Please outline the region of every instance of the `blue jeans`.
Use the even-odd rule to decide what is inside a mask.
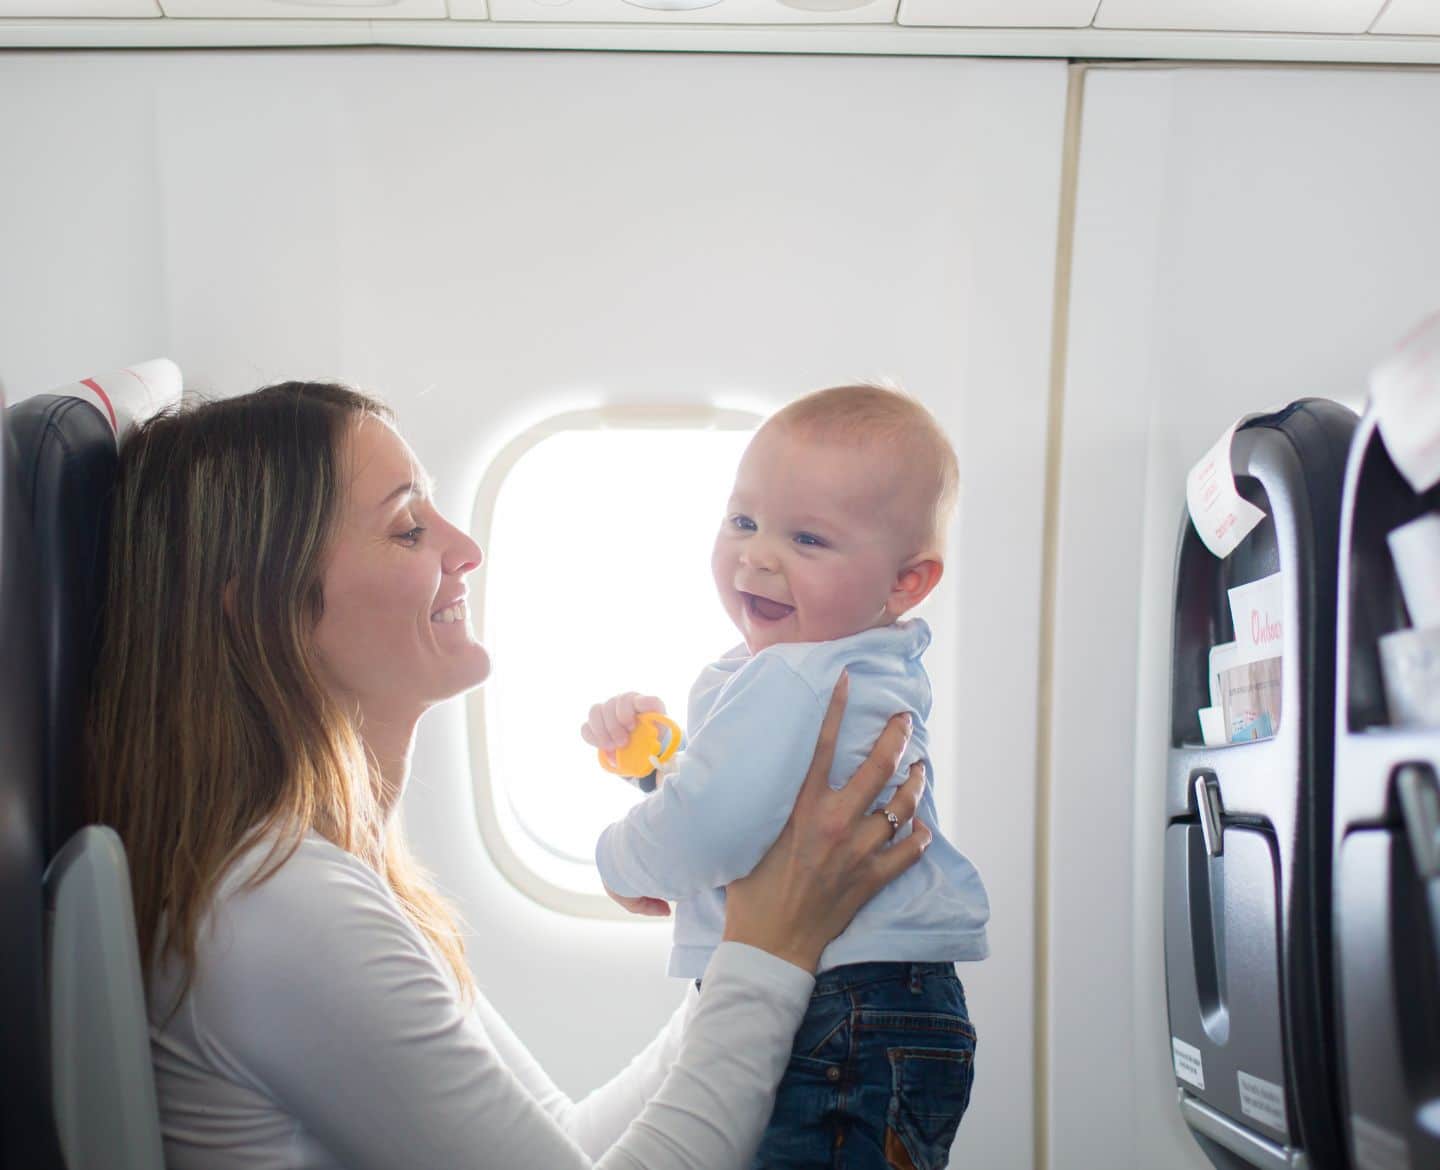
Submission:
[[[796,1035],[791,1059],[778,1090],[775,1108],[753,1164],[753,1170],[939,1170],[947,1165],[950,1147],[970,1098],[976,1036],[968,1016],[963,988],[952,964],[870,962],[834,968],[819,974],[809,1008]]]

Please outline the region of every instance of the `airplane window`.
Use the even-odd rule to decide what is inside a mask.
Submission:
[[[480,490],[473,530],[482,538],[486,560],[477,632],[492,653],[494,682],[469,696],[471,749],[483,838],[503,873],[535,899],[565,912],[611,916],[592,858],[598,834],[640,797],[633,787],[604,771],[578,733],[592,704],[627,690],[658,695],[683,727],[689,686],[702,665],[740,641],[718,603],[710,573],[710,552],[742,450],[759,418],[743,412],[705,411],[677,421],[674,415],[609,423],[600,411],[556,421],[517,441],[497,462]]]

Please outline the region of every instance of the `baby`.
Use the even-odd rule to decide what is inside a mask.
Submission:
[[[754,1166],[767,1168],[829,1165],[842,1146],[846,1167],[926,1170],[943,1165],[970,1094],[975,1036],[953,963],[987,956],[988,897],[976,868],[942,835],[934,803],[927,730],[932,695],[921,658],[931,638],[925,621],[900,619],[932,591],[942,576],[944,536],[959,486],[954,450],[928,411],[904,393],[862,384],[818,391],[792,403],[768,419],[745,450],[711,560],[720,599],[745,642],[703,670],[690,693],[686,745],[649,796],[604,831],[596,848],[599,873],[613,898],[637,912],[665,912],[658,899],[677,901],[670,974],[698,980],[723,933],[725,884],[748,873],[783,829],[811,757],[824,713],[841,670],[849,670],[849,694],[829,782],[838,788],[857,768],[891,716],[908,710],[914,725],[906,753],[874,807],[882,808],[919,758],[928,779],[917,815],[935,834],[921,861],[882,890],[823,953],[813,996]],[[638,711],[664,709],[659,699],[629,693],[595,706],[581,734],[593,746],[610,751],[626,742]]]

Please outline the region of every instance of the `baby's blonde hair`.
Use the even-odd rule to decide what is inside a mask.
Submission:
[[[938,555],[945,548],[947,531],[956,506],[960,486],[957,453],[932,413],[914,397],[896,388],[872,383],[856,383],[817,390],[786,405],[768,419],[765,426],[779,426],[798,436],[862,447],[885,444],[903,453],[912,474],[924,480],[927,515],[922,517],[923,528],[934,548],[924,550]]]

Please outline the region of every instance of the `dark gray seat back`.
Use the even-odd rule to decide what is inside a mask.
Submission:
[[[92,379],[6,407],[0,427],[0,932],[0,1165],[49,1170],[62,1166],[51,1094],[56,1084],[47,960],[46,869],[82,825],[81,758],[84,722],[98,647],[118,442],[130,423],[179,396],[179,370],[160,360]]]
[[[1334,912],[1342,1106],[1350,1163],[1355,1168],[1440,1166],[1440,782],[1440,728],[1402,727],[1388,707],[1381,669],[1380,641],[1411,626],[1386,540],[1389,531],[1428,512],[1440,512],[1440,485],[1417,494],[1389,458],[1374,415],[1367,415],[1356,434],[1347,471],[1342,526],[1335,749]]]
[[[28,511],[21,499],[17,464],[6,411],[0,408],[0,1054],[0,1165],[55,1170],[61,1165],[50,1108],[50,1062],[44,982],[44,902],[42,878],[46,861],[43,762],[45,737],[42,709],[37,590]]]
[[[1330,950],[1330,882],[1336,586],[1341,486],[1355,414],[1333,402],[1308,398],[1236,430],[1231,453],[1237,487],[1266,517],[1226,559],[1216,559],[1185,516],[1177,558],[1172,663],[1172,717],[1166,781],[1165,918],[1167,1000],[1181,1114],[1217,1166],[1332,1167],[1341,1165]],[[1197,709],[1210,706],[1209,649],[1235,638],[1227,591],[1283,571],[1281,715],[1273,737],[1211,747],[1201,740]]]

